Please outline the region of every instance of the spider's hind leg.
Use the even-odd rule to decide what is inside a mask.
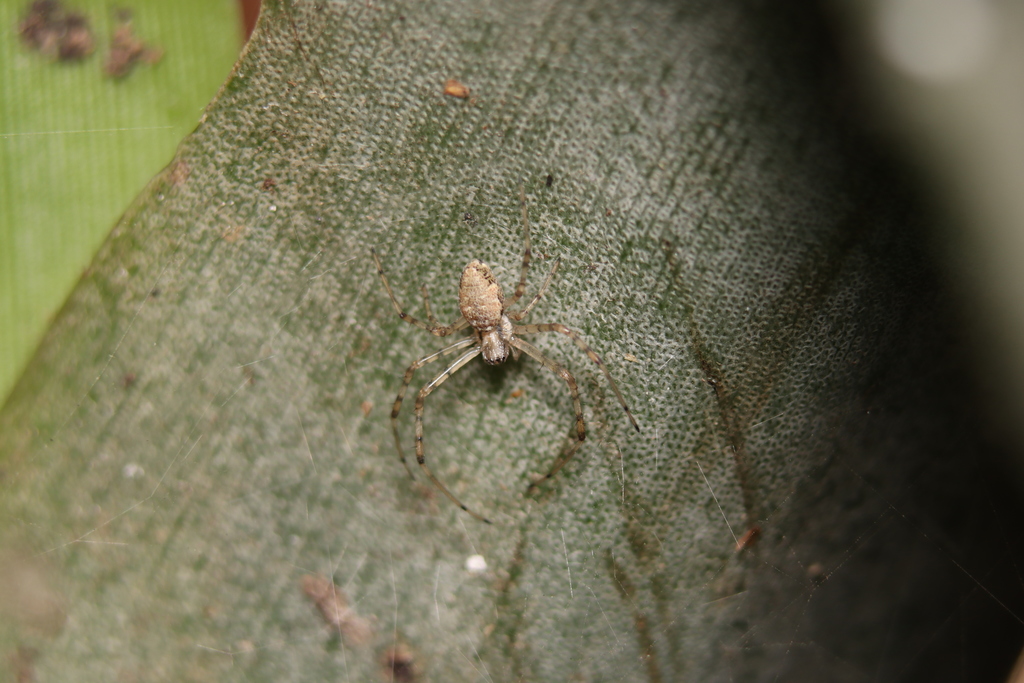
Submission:
[[[580,336],[576,331],[561,324],[542,324],[514,325],[514,334],[530,334],[548,332],[557,332],[567,336],[597,365],[604,375],[635,430],[639,433],[640,429],[637,421],[630,410],[616,383],[612,377],[607,367],[601,359]]]
[[[520,339],[513,338],[511,344],[526,353],[552,371],[566,382],[573,399],[575,418],[575,441],[565,454],[558,458],[549,472],[541,479],[530,484],[527,490],[527,496],[542,483],[551,479],[573,458],[586,439],[586,428],[577,384],[572,374],[562,366],[546,357],[536,347]]]
[[[410,365],[405,372],[402,385],[393,405],[391,416],[392,429],[396,448],[401,461],[411,478],[415,479],[412,471],[407,462],[401,443],[398,426],[398,417],[408,388],[415,372],[419,368],[444,356],[476,343],[475,337],[468,337],[440,350],[422,357]]]
[[[427,476],[439,490],[461,509],[477,519],[488,524],[493,523],[488,519],[470,509],[457,498],[450,491],[432,472],[426,463],[423,439],[423,416],[425,399],[430,393],[471,360],[481,353],[480,345],[476,345],[464,353],[439,375],[421,389],[416,399],[415,410],[416,459],[421,468]],[[475,337],[470,337],[469,340],[475,343]]]
[[[371,253],[378,273],[396,312],[401,319],[434,335],[441,337],[447,336],[468,326],[466,319],[462,315],[450,325],[444,326],[438,324],[431,311],[425,288],[422,289],[429,322],[422,321],[408,314],[402,307],[395,296],[376,251],[371,248]]]

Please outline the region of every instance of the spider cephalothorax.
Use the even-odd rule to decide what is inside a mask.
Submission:
[[[416,369],[443,356],[460,351],[459,357],[418,393],[415,406],[416,460],[430,480],[450,499],[463,510],[486,523],[491,521],[467,508],[439,481],[426,464],[423,440],[423,412],[425,398],[450,376],[479,354],[487,364],[496,365],[506,361],[510,352],[517,361],[520,352],[524,352],[554,372],[566,382],[573,399],[575,414],[575,443],[558,460],[546,476],[531,484],[530,488],[554,476],[574,455],[586,438],[586,429],[576,381],[568,370],[543,355],[536,347],[521,339],[516,335],[546,332],[557,332],[568,336],[602,371],[633,426],[639,431],[639,427],[605,365],[575,331],[560,324],[519,325],[515,323],[524,318],[544,294],[560,264],[560,258],[556,261],[535,297],[521,310],[510,310],[525,293],[527,272],[531,258],[529,227],[524,192],[520,187],[520,200],[524,233],[524,253],[520,278],[511,300],[506,302],[500,285],[488,265],[475,259],[466,265],[461,276],[459,290],[460,318],[448,326],[441,326],[432,314],[426,287],[421,288],[427,319],[426,323],[408,315],[402,308],[395,297],[375,250],[371,250],[379,275],[400,318],[437,336],[443,337],[468,327],[473,328],[473,335],[417,360],[407,369],[391,415],[394,438],[401,461],[413,477],[400,442],[397,420],[404,397]]]

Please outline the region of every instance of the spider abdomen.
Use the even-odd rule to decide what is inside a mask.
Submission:
[[[504,307],[504,296],[501,288],[488,265],[474,258],[465,268],[461,277],[459,289],[459,305],[462,314],[470,325],[479,332],[485,332],[494,329],[500,325]]]

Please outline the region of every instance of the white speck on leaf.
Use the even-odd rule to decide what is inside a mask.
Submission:
[[[467,557],[465,565],[467,571],[471,574],[481,574],[487,570],[487,563],[485,559],[482,555],[477,554]]]

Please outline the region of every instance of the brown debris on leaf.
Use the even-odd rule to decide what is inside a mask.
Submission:
[[[347,598],[342,590],[334,584],[332,580],[320,574],[310,574],[302,577],[300,582],[303,593],[312,600],[326,623],[333,629],[337,630],[347,645],[355,647],[367,645],[373,639],[373,629],[369,621],[358,616],[353,608],[349,607]]]
[[[0,554],[0,624],[15,624],[36,638],[54,638],[63,631],[67,618],[66,599],[56,588],[57,582],[51,568],[40,558],[23,549],[16,550],[4,549]]]
[[[231,244],[236,243],[245,236],[248,231],[246,225],[229,225],[222,230],[221,237],[223,240]]]
[[[394,680],[397,683],[413,683],[419,679],[417,667],[411,650],[402,643],[398,643],[396,646],[385,651],[382,657],[384,680]]]
[[[7,657],[10,670],[13,675],[13,680],[17,683],[31,683],[36,680],[35,673],[35,661],[38,656],[38,651],[33,648],[27,647],[23,645],[18,645],[17,649]]]
[[[113,78],[122,78],[128,75],[137,63],[141,61],[150,64],[158,63],[163,55],[163,49],[149,47],[134,34],[130,11],[122,10],[118,13],[118,24],[111,39],[110,52],[104,65],[104,70],[107,75]]]
[[[760,537],[762,531],[760,527],[755,525],[751,527],[737,540],[735,549],[738,552],[749,548],[756,544]]]
[[[187,181],[191,171],[189,164],[183,159],[178,158],[172,163],[167,173],[167,180],[169,184],[175,187],[181,186]]]
[[[470,96],[470,89],[455,79],[448,79],[444,86],[444,94],[450,96],[462,99],[468,99]]]
[[[93,52],[94,46],[92,33],[85,15],[65,9],[59,0],[35,0],[29,6],[25,18],[19,23],[18,32],[23,42],[30,48],[58,61],[75,61],[83,59]]]

